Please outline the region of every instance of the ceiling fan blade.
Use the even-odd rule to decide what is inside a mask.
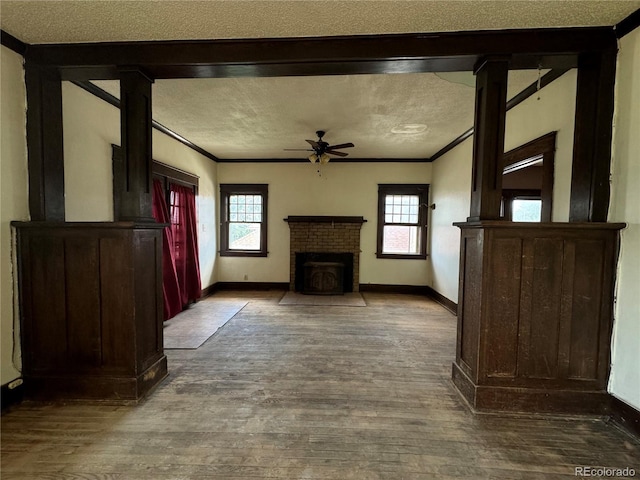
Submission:
[[[307,142],[314,148],[319,148],[319,146],[318,142],[312,140],[308,140],[307,138],[306,142]]]
[[[348,156],[348,153],[341,152],[330,150],[326,150],[326,152],[324,153],[335,155],[342,157]]]
[[[282,149],[285,151],[315,151],[312,149]]]
[[[354,144],[349,142],[350,143],[347,143],[336,145],[327,146],[328,150],[336,149],[349,148],[354,147]]]

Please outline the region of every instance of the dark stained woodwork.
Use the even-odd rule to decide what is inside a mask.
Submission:
[[[14,222],[18,232],[23,368],[26,396],[33,399],[85,399],[136,402],[166,376],[167,370],[163,347],[162,320],[161,225],[124,223],[78,223]]]
[[[29,200],[30,218],[35,221],[65,221],[64,186],[64,164],[61,79],[56,68],[43,68],[27,63],[25,69],[25,78],[27,98],[27,135],[29,182]]]
[[[404,73],[471,70],[481,56],[512,53],[511,68],[574,68],[577,64],[577,53],[598,51],[615,46],[615,34],[611,27],[455,32],[419,34],[365,35],[350,36],[194,41],[127,42],[87,44],[31,45],[26,52],[31,62],[60,67],[64,80],[118,79],[117,65],[139,65],[155,78],[204,78],[250,76],[255,77],[266,76],[391,73]]]
[[[151,187],[152,165],[152,152],[151,81],[140,69],[122,70],[120,74],[121,102],[121,135],[123,162],[122,169],[122,189],[120,203],[120,217],[116,220],[143,222],[154,222],[152,214],[152,191]]]
[[[0,30],[0,43],[4,46],[19,54],[20,55],[24,56],[26,51],[27,45],[23,42],[7,32]]]
[[[471,202],[469,221],[488,220],[500,219],[500,207],[502,196],[502,170],[503,162],[506,107],[506,97],[508,73],[508,59],[502,58],[488,58],[476,69],[476,85],[473,156]]]
[[[352,223],[361,224],[367,222],[367,220],[360,216],[289,216],[283,220],[286,222],[291,223]]]
[[[574,222],[607,222],[610,194],[610,172],[614,103],[614,90],[617,49],[612,49],[605,51],[580,54],[578,71],[573,156],[569,221]]]
[[[621,38],[633,31],[640,26],[640,8],[618,23],[614,28],[615,33],[617,38]]]
[[[612,322],[614,280],[620,230],[625,224],[587,223],[519,223],[495,221],[456,224],[462,230],[458,316],[458,335],[456,361],[453,367],[453,382],[473,408],[479,410],[503,410],[529,412],[605,413],[608,405],[607,385]]]
[[[552,222],[553,188],[554,180],[555,158],[556,138],[557,132],[554,131],[531,141],[504,154],[504,162],[503,169],[536,156],[542,156],[542,181],[540,194],[542,201],[541,222]]]
[[[640,439],[640,411],[625,402],[622,401],[617,398],[612,396],[611,399],[611,419],[616,423]]]

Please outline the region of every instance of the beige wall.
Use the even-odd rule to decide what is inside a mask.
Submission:
[[[613,222],[626,222],[628,226],[622,232],[616,291],[617,298],[614,314],[614,327],[612,351],[612,365],[609,388],[612,394],[640,410],[640,206],[640,113],[640,28],[620,39],[616,91],[616,109],[613,148],[612,173],[612,194],[609,220]]]
[[[505,152],[552,131],[557,131],[552,221],[568,221],[574,124],[576,85],[576,71],[572,70],[541,90],[540,95],[533,95],[507,113],[505,139]],[[458,282],[460,231],[451,223],[465,221],[469,214],[473,141],[473,136],[433,162],[433,192],[432,201],[437,205],[432,215],[431,243],[432,247],[431,263],[433,288],[448,298],[458,302]]]
[[[65,166],[65,205],[67,221],[113,221],[111,144],[120,144],[120,114],[118,109],[69,82],[63,82],[63,110]],[[215,282],[216,238],[216,163],[160,132],[153,130],[153,156],[156,160],[186,171],[199,177],[198,212],[201,274],[202,286],[206,287]]]
[[[0,350],[0,384],[4,385],[20,376],[20,361],[19,342],[16,342],[16,350],[14,353],[14,324],[17,329],[17,306],[14,296],[15,262],[13,261],[12,236],[10,224],[12,220],[29,220],[26,136],[26,97],[21,56],[3,46],[0,49],[1,74],[0,103],[0,165],[1,199],[0,212],[1,216],[0,235]]]
[[[282,219],[291,215],[334,215],[363,216],[367,221],[361,229],[361,260],[360,283],[408,285],[428,285],[430,281],[427,263],[423,260],[393,260],[376,258],[377,193],[379,183],[431,183],[431,165],[422,163],[403,163],[399,164],[377,163],[340,163],[334,162],[321,167],[321,177],[317,172],[318,167],[308,163],[231,164],[226,162],[218,164],[219,183],[269,183],[268,243],[269,257],[262,258],[221,257],[219,263],[219,281],[243,281],[245,275],[253,282],[289,282],[289,227]]]

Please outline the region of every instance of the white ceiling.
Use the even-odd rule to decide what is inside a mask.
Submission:
[[[303,158],[304,152],[284,152],[283,148],[306,148],[305,139],[315,139],[315,130],[327,130],[325,140],[331,143],[353,142],[357,147],[347,150],[352,158],[424,158],[432,155],[473,124],[473,77],[466,72],[458,77],[451,74],[354,75],[350,76],[159,80],[153,86],[153,113],[156,120],[222,159],[255,158]],[[640,7],[640,0],[547,0],[498,1],[320,0],[310,1],[260,0],[175,1],[165,0],[104,0],[24,1],[0,0],[0,27],[26,43],[48,43],[314,36],[528,28],[614,25]],[[510,72],[510,98],[536,79],[538,72]],[[393,129],[416,124],[427,126],[422,133],[392,133]],[[118,96],[118,82],[95,82],[103,88]]]
[[[153,117],[158,121],[221,159],[305,158],[308,153],[284,151],[283,148],[307,148],[306,139],[316,140],[315,131],[326,130],[325,140],[331,144],[352,142],[356,147],[344,151],[354,158],[428,158],[472,125],[475,89],[473,73],[465,73],[330,76],[306,77],[157,80],[153,86]],[[537,80],[537,71],[511,71],[509,98]],[[97,85],[115,96],[119,97],[119,81],[95,81]],[[412,125],[423,125],[427,128],[421,133],[412,133]],[[393,130],[407,132],[393,134]]]

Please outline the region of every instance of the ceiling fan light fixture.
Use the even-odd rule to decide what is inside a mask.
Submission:
[[[316,163],[318,160],[318,156],[314,153],[315,154],[311,154],[308,158],[311,163]]]
[[[321,164],[325,164],[329,162],[330,158],[328,154],[324,153],[319,156],[320,165]]]

